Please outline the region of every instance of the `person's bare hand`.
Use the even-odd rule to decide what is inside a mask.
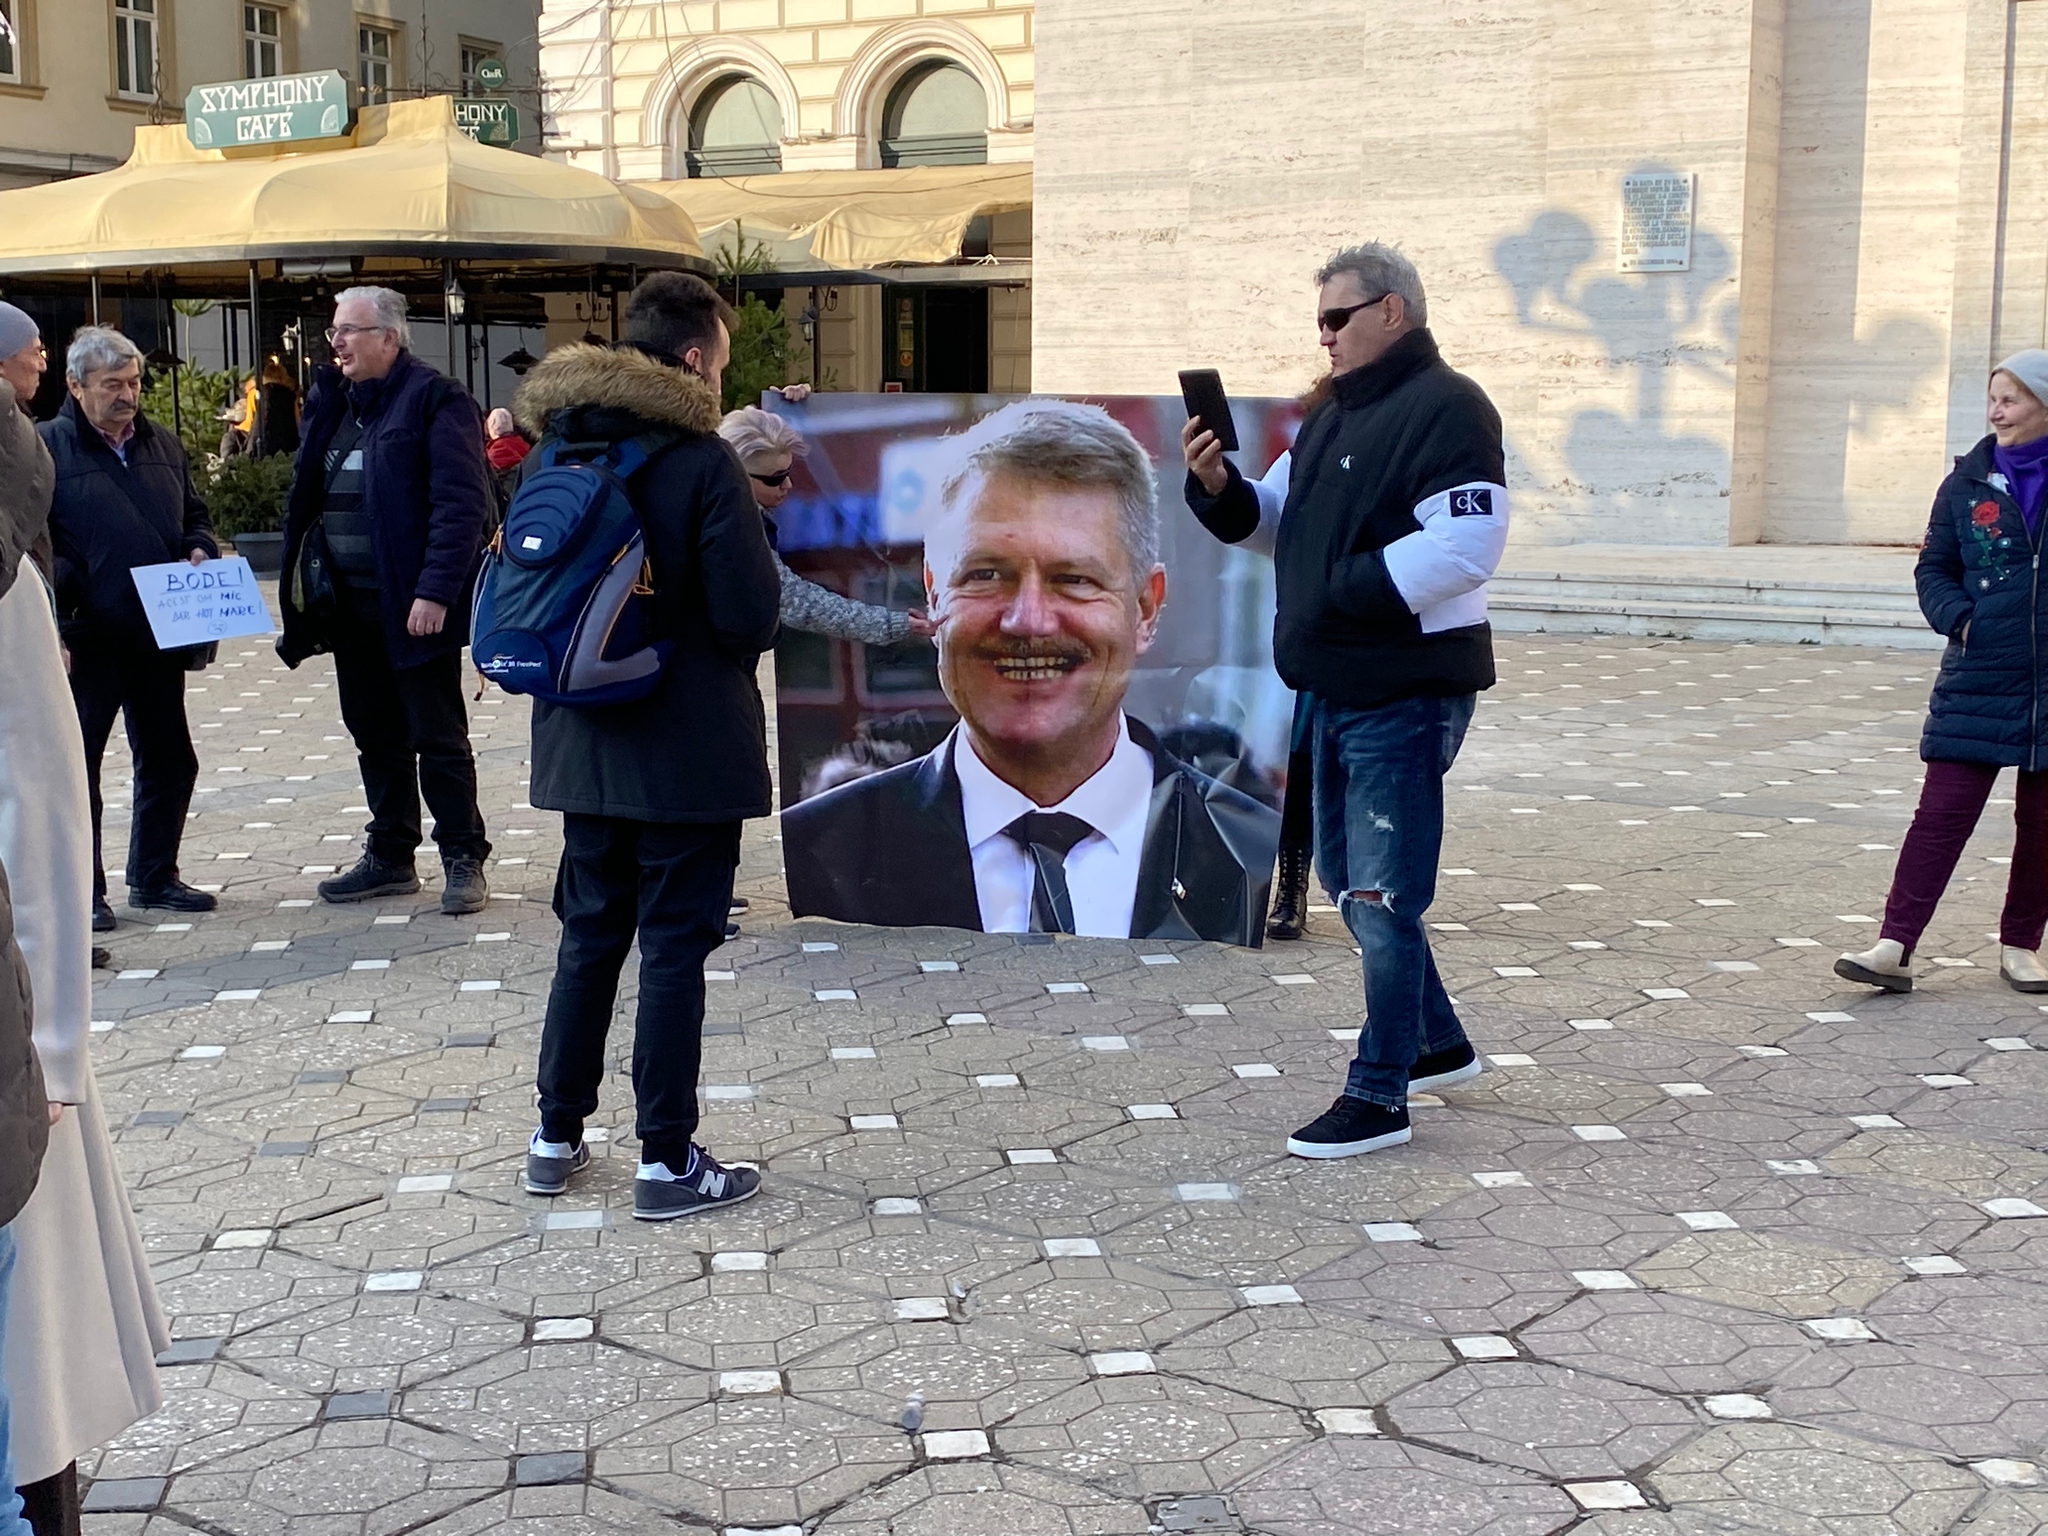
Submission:
[[[1214,434],[1205,429],[1199,417],[1192,417],[1184,425],[1181,436],[1184,458],[1188,467],[1207,493],[1212,496],[1220,494],[1228,484],[1228,474],[1221,448]]]
[[[48,1101],[47,1106],[48,1124],[54,1127],[60,1120],[66,1106],[56,1101]]]
[[[911,610],[908,617],[911,635],[930,639],[936,635],[942,624],[942,620],[930,616],[922,610]]]
[[[68,646],[59,646],[65,673],[68,677],[73,672],[73,661],[72,654]]]
[[[422,599],[416,599],[410,611],[406,626],[408,634],[415,637],[423,637],[440,633],[445,624],[448,610],[445,605]]]
[[[788,403],[801,403],[812,394],[812,386],[805,381],[779,387],[778,391]]]
[[[188,555],[189,563],[196,567],[202,565],[208,558],[203,550],[195,549]]]

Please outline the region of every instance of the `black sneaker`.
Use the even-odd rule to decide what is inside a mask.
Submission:
[[[1367,1153],[1411,1141],[1412,1135],[1407,1107],[1391,1109],[1345,1095],[1336,1099],[1328,1111],[1287,1139],[1287,1151],[1296,1156],[1318,1159],[1335,1159]]]
[[[211,912],[219,905],[216,896],[180,881],[174,880],[162,886],[147,889],[130,887],[128,903],[132,909],[160,909],[191,913]]]
[[[468,857],[454,857],[444,861],[444,888],[440,904],[442,913],[452,915],[469,915],[483,910],[487,906],[489,891],[481,860]]]
[[[749,898],[740,895],[736,895],[730,899],[729,912],[741,912],[749,910],[750,906]]]
[[[1420,1056],[1410,1070],[1409,1091],[1424,1090],[1464,1082],[1480,1076],[1486,1069],[1474,1049],[1468,1042],[1454,1047]]]
[[[758,1192],[762,1175],[754,1169],[724,1166],[700,1147],[693,1146],[686,1176],[675,1181],[646,1177],[636,1177],[633,1216],[642,1221],[665,1221],[745,1201]]]
[[[117,927],[117,918],[110,905],[104,897],[94,897],[92,910],[91,929],[93,933],[106,933],[115,931]]]
[[[111,951],[105,948],[94,946],[91,952],[91,960],[92,968],[98,970],[113,969],[113,956]]]
[[[523,1188],[530,1194],[553,1196],[565,1192],[572,1177],[588,1168],[591,1160],[587,1144],[578,1141],[567,1158],[547,1156],[529,1147],[523,1179]]]
[[[414,866],[389,864],[366,852],[350,870],[319,883],[317,891],[321,899],[329,903],[344,904],[388,896],[414,894],[421,888]]]

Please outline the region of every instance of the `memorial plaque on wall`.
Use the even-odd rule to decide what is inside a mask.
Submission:
[[[1657,172],[1624,176],[1618,268],[1622,272],[1680,272],[1690,270],[1695,178],[1692,173]]]

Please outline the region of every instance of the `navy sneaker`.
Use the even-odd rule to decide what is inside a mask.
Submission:
[[[587,1169],[591,1161],[587,1143],[578,1141],[566,1157],[552,1155],[539,1149],[549,1144],[541,1143],[536,1135],[535,1142],[529,1146],[522,1186],[528,1193],[549,1196],[558,1195],[566,1191],[572,1178]]]
[[[1481,1075],[1485,1069],[1474,1048],[1467,1042],[1457,1046],[1420,1056],[1411,1068],[1409,1086],[1410,1091],[1426,1090],[1468,1081]]]
[[[758,1192],[762,1177],[756,1169],[724,1166],[700,1147],[693,1145],[685,1172],[676,1180],[644,1175],[635,1178],[634,1218],[643,1221],[664,1221],[743,1202]]]
[[[1409,1142],[1413,1136],[1406,1107],[1391,1109],[1349,1096],[1340,1096],[1325,1113],[1290,1137],[1285,1148],[1290,1154],[1311,1159],[1334,1159],[1358,1155]]]

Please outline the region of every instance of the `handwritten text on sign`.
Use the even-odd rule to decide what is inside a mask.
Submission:
[[[246,558],[227,557],[196,566],[183,562],[137,567],[131,571],[158,646],[166,651],[234,637],[273,633],[272,619]]]

